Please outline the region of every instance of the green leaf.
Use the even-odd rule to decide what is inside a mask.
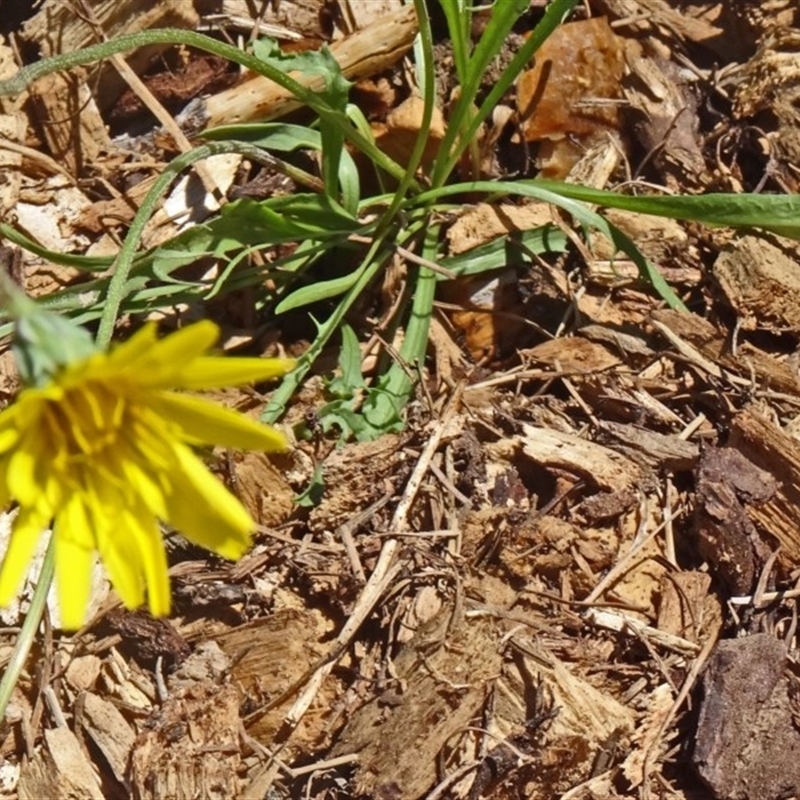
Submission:
[[[477,131],[521,72],[528,64],[533,54],[559,25],[576,4],[578,0],[551,0],[543,17],[504,70],[477,110],[475,106],[483,79],[490,64],[507,46],[508,35],[517,19],[529,6],[528,0],[500,0],[495,3],[483,34],[466,63],[460,66],[464,73],[458,98],[449,116],[447,132],[441,144],[430,182],[435,187],[443,185],[467,148],[474,145]],[[454,41],[464,40],[463,24],[458,18],[458,1],[445,0],[445,9],[449,23],[455,31]],[[457,65],[465,60],[465,55],[457,56]]]
[[[439,264],[459,276],[475,275],[501,268],[513,264],[521,265],[532,261],[530,254],[561,253],[565,251],[568,241],[563,231],[552,225],[546,225],[534,229],[516,232],[505,235],[458,255],[439,259]],[[437,273],[437,281],[447,280],[446,276]]]
[[[322,80],[322,86],[315,88],[318,95],[327,102],[333,112],[341,117],[335,122],[326,116],[321,116],[319,121],[322,146],[322,177],[328,197],[335,197],[340,176],[340,166],[344,151],[344,134],[341,128],[342,117],[346,120],[345,112],[350,88],[354,85],[345,78],[338,63],[325,45],[319,50],[293,54],[283,54],[275,40],[259,40],[253,44],[253,53],[263,62],[285,72],[296,70],[307,74],[319,76]],[[358,201],[350,184],[348,192],[343,192],[346,205],[354,209]]]
[[[397,432],[403,430],[404,422],[402,413],[413,385],[410,380],[402,381],[405,385],[401,386],[399,391],[394,392],[385,387],[395,376],[399,376],[400,372],[393,372],[380,381],[380,385],[369,390],[362,408],[363,419],[368,423],[369,438],[374,439],[386,433]]]
[[[412,305],[398,359],[377,382],[375,388],[370,390],[362,408],[363,417],[368,421],[373,438],[383,433],[401,430],[404,424],[402,412],[413,391],[414,383],[413,371],[424,363],[429,343],[429,333],[438,275],[427,268],[420,267],[413,291]],[[441,225],[430,225],[422,231],[423,239],[422,256],[428,260],[435,261]]]
[[[327,434],[335,427],[340,431],[340,443],[354,438],[358,441],[366,441],[374,438],[374,433],[364,417],[351,406],[353,401],[337,400],[323,406],[319,412],[320,423]]]
[[[0,237],[7,239],[32,253],[53,263],[71,267],[90,272],[98,272],[109,268],[112,264],[114,259],[110,257],[84,256],[50,250],[34,240],[29,238],[5,222],[0,222]]]
[[[297,71],[312,75],[318,75],[324,79],[322,88],[315,87],[316,93],[327,101],[332,107],[343,110],[352,84],[342,73],[340,66],[325,44],[319,51],[284,54],[276,40],[269,38],[263,38],[253,42],[252,49],[255,56],[261,61],[284,72]]]
[[[323,467],[321,463],[316,463],[311,480],[307,488],[299,495],[294,498],[294,501],[298,506],[306,508],[318,506],[321,501],[324,493],[324,478]]]
[[[282,314],[295,309],[341,295],[350,289],[359,279],[361,271],[357,270],[350,274],[326,281],[317,281],[312,284],[299,288],[290,294],[279,303],[275,310],[275,314]]]
[[[484,193],[492,195],[517,195],[529,197],[557,206],[573,216],[581,225],[599,230],[614,244],[617,249],[625,253],[636,265],[642,278],[650,284],[670,307],[678,310],[687,311],[686,307],[665,280],[654,265],[649,262],[630,239],[623,232],[585,204],[558,193],[555,188],[545,188],[544,184],[536,181],[477,181],[467,183],[450,185],[430,190],[415,198],[417,203],[438,202],[444,197],[465,193]]]
[[[248,198],[235,201],[223,207],[219,218],[208,225],[216,236],[229,238],[244,244],[275,244],[312,238],[340,237],[355,231],[361,227],[360,223],[338,203],[327,195],[309,194],[296,194],[289,196],[272,198],[265,201],[258,201]]]
[[[235,139],[252,143],[270,151],[289,152],[299,149],[310,149],[323,152],[323,138],[321,132],[301,125],[282,123],[264,122],[222,126],[203,132],[202,136],[214,140]],[[342,191],[342,203],[349,213],[355,213],[360,199],[360,181],[357,167],[349,151],[341,146],[338,180]]]
[[[359,440],[371,438],[371,431],[365,419],[358,413],[357,408],[361,401],[366,384],[361,371],[362,355],[355,332],[344,322],[341,327],[342,333],[342,344],[339,357],[339,374],[327,383],[326,392],[336,398],[318,411],[318,417],[325,433],[335,426],[341,430],[341,439],[345,440],[354,436]]]
[[[215,140],[235,139],[252,143],[269,150],[281,152],[292,152],[298,149],[310,149],[319,150],[323,147],[319,131],[301,125],[273,122],[255,122],[221,126],[203,131],[200,135],[204,138]]]
[[[702,195],[631,196],[605,190],[599,190],[561,182],[536,179],[526,183],[569,198],[608,207],[657,216],[700,222],[708,225],[741,228],[749,227],[757,228],[794,239],[800,239],[800,195],[730,194],[714,193]]]
[[[327,391],[336,398],[352,398],[356,391],[366,388],[366,383],[363,377],[361,368],[362,362],[361,350],[355,332],[348,324],[343,323],[341,327],[342,337],[342,344],[339,359],[340,374],[330,381],[327,385]]]
[[[12,349],[21,379],[28,386],[42,386],[49,382],[58,372],[71,363],[88,358],[97,351],[93,338],[87,330],[65,317],[42,309],[32,302],[30,306],[16,317],[15,335]]]

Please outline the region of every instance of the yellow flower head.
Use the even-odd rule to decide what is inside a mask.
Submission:
[[[210,389],[262,380],[283,374],[294,365],[290,360],[205,356],[218,337],[217,326],[204,320],[157,341],[154,325],[146,326],[125,343],[106,353],[98,352],[63,366],[46,385],[23,389],[15,403],[0,413],[0,508],[14,499],[20,507],[0,572],[0,605],[6,605],[18,591],[41,533],[53,522],[58,595],[64,629],[76,629],[83,624],[89,597],[92,569],[98,551],[115,589],[126,606],[135,609],[146,600],[154,616],[170,613],[170,594],[166,558],[159,528],[159,519],[177,528],[190,540],[229,559],[239,558],[247,549],[254,523],[245,508],[209,471],[191,448],[203,444],[272,451],[286,449],[284,436],[266,425],[197,397],[173,392],[169,389]]]

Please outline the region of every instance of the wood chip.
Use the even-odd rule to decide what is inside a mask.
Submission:
[[[566,470],[597,486],[610,491],[621,491],[638,486],[645,478],[645,472],[639,465],[615,451],[572,434],[527,425],[523,426],[523,435],[517,440],[517,444],[526,456],[536,462],[551,468]],[[487,450],[497,449],[490,445]],[[496,443],[502,446],[506,442]]]
[[[740,317],[742,327],[749,330],[760,329],[800,333],[800,255],[794,243],[782,242],[782,247],[764,237],[743,236],[734,240],[717,258],[713,267],[713,274],[727,300]]]
[[[774,496],[761,505],[753,505],[747,509],[751,519],[764,531],[775,538],[781,546],[779,561],[786,569],[794,569],[800,561],[800,443],[754,409],[748,409],[734,417],[729,444],[737,449],[753,463],[773,476],[778,484],[778,490]]]
[[[81,722],[83,728],[104,755],[117,781],[124,785],[127,771],[128,762],[135,738],[134,730],[115,705],[92,691],[82,694],[83,710]]]
[[[425,795],[436,781],[438,754],[453,746],[479,711],[485,696],[485,682],[497,676],[501,662],[497,636],[486,619],[465,622],[447,637],[447,645],[433,650],[416,640],[406,646],[394,662],[397,685],[395,691],[360,709],[350,718],[332,755],[359,752],[358,791],[372,797],[389,797],[407,800]]]
[[[168,797],[177,800],[191,800],[200,797],[216,800],[240,796],[239,770],[241,762],[239,743],[240,720],[239,709],[241,700],[239,692],[234,685],[219,685],[213,682],[199,682],[171,696],[149,722],[148,728],[136,741],[131,757],[131,779],[135,796],[141,800],[157,800]]]
[[[100,778],[72,730],[63,727],[44,731],[44,749],[22,768],[17,789],[19,800],[42,800],[42,798],[58,798],[62,800],[102,800],[105,796],[101,788]]]
[[[369,26],[331,45],[331,53],[339,63],[345,76],[351,80],[372,76],[395,64],[411,47],[417,31],[417,23],[413,5],[407,5],[399,11],[381,18]],[[263,76],[252,76],[242,84],[212,96],[187,110],[181,118],[184,125],[192,130],[256,120],[266,121],[283,115],[302,106],[292,95]],[[301,73],[290,73],[294,78],[313,91],[321,91],[323,77]]]
[[[723,334],[709,322],[697,316],[669,310],[659,310],[652,315],[654,321],[664,326],[678,338],[691,345],[691,349],[700,355],[697,365],[711,374],[720,377],[720,366],[734,373],[733,379],[741,385],[752,385],[752,377],[766,387],[774,391],[800,396],[800,378],[790,366],[748,343],[741,344],[735,357],[731,352],[729,342]],[[695,360],[691,353],[683,352],[688,359]]]
[[[200,19],[192,4],[181,0],[161,0],[157,4],[144,0],[131,0],[121,3],[116,0],[97,0],[91,4],[92,15],[107,38],[154,28],[179,28],[194,29]],[[76,13],[74,8],[57,0],[46,0],[38,12],[23,25],[22,34],[25,41],[39,48],[42,56],[71,52],[98,42],[97,30],[83,14]],[[127,85],[111,65],[100,67],[100,78],[96,86],[95,96],[102,111],[112,105]],[[142,75],[150,63],[170,45],[158,44],[142,48],[125,56],[127,62],[136,73]]]
[[[699,446],[683,439],[676,434],[664,434],[640,426],[623,424],[611,421],[602,421],[599,429],[606,438],[607,443],[613,442],[616,449],[626,453],[632,460],[656,470],[677,471],[688,471],[694,467],[699,457]]]

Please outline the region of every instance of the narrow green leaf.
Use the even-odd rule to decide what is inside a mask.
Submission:
[[[50,250],[4,222],[0,222],[0,237],[12,242],[42,258],[59,265],[72,267],[89,272],[98,272],[109,268],[113,262],[113,257],[93,257],[66,253]]]
[[[566,249],[568,240],[564,232],[552,224],[533,229],[512,233],[498,238],[458,255],[439,259],[439,264],[459,276],[475,275],[507,266],[511,263],[522,264],[526,262],[526,257],[531,254],[560,253]],[[448,280],[444,275],[437,274],[437,281]]]
[[[289,196],[272,198],[265,201],[258,201],[246,198],[232,202],[223,207],[220,217],[209,224],[209,228],[218,236],[227,236],[244,244],[271,244],[315,238],[339,237],[359,229],[360,223],[340,205],[328,196],[312,194],[294,194]]]
[[[564,196],[534,181],[478,181],[436,188],[421,194],[415,200],[420,204],[437,202],[443,197],[466,193],[483,193],[491,195],[516,195],[532,197],[563,209],[583,225],[600,231],[634,262],[642,278],[652,285],[666,303],[674,309],[686,311],[686,307],[663,278],[655,267],[650,263],[625,234],[583,203]]]
[[[800,195],[728,194],[716,193],[701,195],[632,196],[605,190],[600,190],[554,181],[536,179],[527,183],[566,197],[598,205],[651,215],[698,222],[715,226],[758,228],[794,239],[800,239]]]
[[[279,303],[275,310],[275,314],[281,314],[311,304],[339,296],[349,290],[358,280],[361,272],[357,270],[350,274],[326,281],[317,281],[313,284],[301,287],[290,294]]]

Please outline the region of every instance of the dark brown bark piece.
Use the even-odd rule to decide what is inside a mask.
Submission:
[[[731,448],[718,448],[710,447],[702,455],[696,473],[697,502],[695,508],[695,526],[700,554],[709,564],[715,574],[734,595],[748,594],[752,590],[761,561],[769,555],[769,550],[762,541],[743,504],[760,504],[770,499],[778,487],[772,475],[757,467],[739,452]]]
[[[788,678],[785,674],[786,652],[783,644],[766,633],[744,638],[721,642],[710,659],[702,681],[703,695],[692,760],[697,772],[718,800],[778,800],[792,796],[800,790],[800,732],[793,726],[789,696]]]
[[[154,618],[145,612],[116,609],[108,613],[105,619],[105,624],[122,637],[121,649],[144,667],[153,669],[159,657],[163,659],[164,665],[168,671],[180,665],[191,652],[191,648],[169,620]]]

